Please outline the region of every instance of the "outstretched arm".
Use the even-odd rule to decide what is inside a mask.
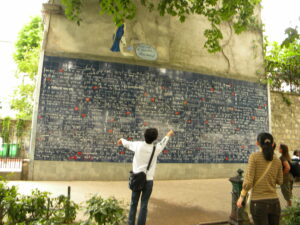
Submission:
[[[135,151],[136,147],[135,142],[132,142],[127,140],[123,138],[122,138],[117,141],[117,145],[120,146],[122,145],[126,148],[132,151]]]
[[[117,142],[117,144],[118,146],[123,145],[122,140],[120,138]]]
[[[174,134],[173,130],[170,130],[166,135],[157,145],[158,148],[157,148],[160,153],[163,149],[164,149],[168,142],[170,137],[174,135]]]
[[[171,130],[166,134],[166,136],[170,137],[174,135],[174,132],[175,131]]]

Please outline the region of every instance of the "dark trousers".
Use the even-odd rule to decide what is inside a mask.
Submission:
[[[250,209],[251,213],[254,223],[254,225],[279,225],[280,217],[281,210],[279,200],[277,199],[267,199],[263,200],[255,200],[251,201]]]
[[[138,218],[138,225],[145,225],[147,216],[148,202],[150,198],[152,192],[153,184],[153,180],[152,180],[147,181],[142,191],[134,192],[133,190],[132,193],[130,207],[130,209],[128,219],[128,225],[135,225],[135,221],[138,203],[141,195],[141,203],[140,210]]]

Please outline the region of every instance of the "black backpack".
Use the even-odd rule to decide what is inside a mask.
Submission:
[[[290,173],[295,177],[300,177],[300,162],[295,161],[290,161],[292,162],[289,162],[290,166],[291,170],[290,168]]]

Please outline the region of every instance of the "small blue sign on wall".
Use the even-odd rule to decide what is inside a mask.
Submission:
[[[139,44],[136,48],[136,53],[138,57],[143,59],[146,60],[153,61],[157,59],[157,53],[156,49],[149,45],[145,44]]]

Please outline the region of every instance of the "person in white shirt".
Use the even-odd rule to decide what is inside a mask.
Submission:
[[[137,208],[141,193],[141,203],[140,210],[138,218],[138,225],[145,225],[146,223],[148,203],[152,192],[153,184],[153,179],[157,162],[158,155],[162,152],[169,140],[169,139],[174,133],[171,129],[166,135],[156,146],[155,152],[148,172],[146,172],[149,161],[153,150],[154,145],[153,142],[158,138],[158,132],[156,128],[147,128],[144,133],[145,141],[136,141],[132,142],[122,138],[118,141],[118,145],[122,145],[126,148],[134,152],[132,168],[133,173],[145,172],[146,174],[146,183],[144,187],[141,191],[132,191],[129,215],[128,218],[128,225],[135,225],[135,221]]]
[[[300,152],[299,150],[296,150],[293,152],[292,161],[300,161],[300,156],[299,158]]]

